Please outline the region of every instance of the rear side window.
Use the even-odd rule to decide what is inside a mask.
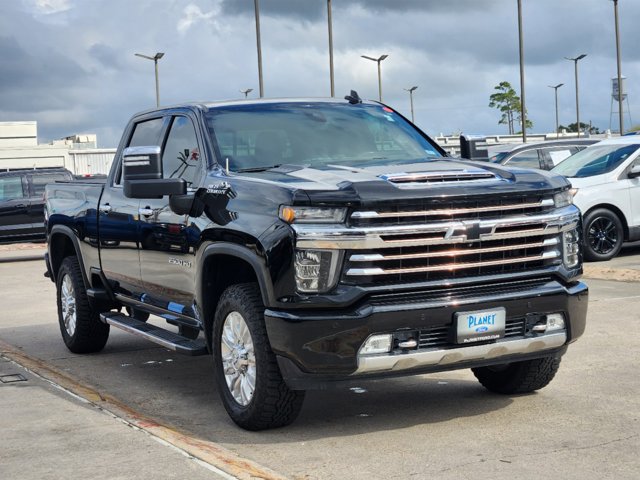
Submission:
[[[513,167],[529,168],[533,168],[540,169],[540,164],[537,149],[534,149],[521,152],[513,156],[507,163],[508,166]]]
[[[65,181],[70,180],[68,176],[61,174],[49,174],[45,175],[34,175],[30,178],[32,179],[33,196],[37,197],[41,197],[44,193],[46,185],[58,181]]]
[[[23,179],[19,176],[12,177],[0,178],[0,201],[6,201],[10,200],[21,199],[25,197],[24,193],[22,180]]]

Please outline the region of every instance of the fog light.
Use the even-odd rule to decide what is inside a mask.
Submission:
[[[561,313],[555,313],[546,315],[546,333],[554,331],[563,330],[565,329],[565,324],[564,315]]]
[[[376,354],[387,353],[391,350],[392,342],[392,334],[382,334],[380,335],[374,335],[370,336],[360,349],[360,355],[372,355]]]

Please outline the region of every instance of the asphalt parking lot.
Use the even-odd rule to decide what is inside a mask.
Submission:
[[[0,252],[3,311],[0,317],[0,376],[21,374],[27,381],[0,384],[0,425],[4,438],[0,458],[0,478],[154,478],[271,478],[316,479],[493,478],[636,479],[640,470],[640,378],[636,369],[640,363],[639,300],[640,260],[640,246],[630,246],[614,261],[587,268],[588,275],[605,279],[586,278],[591,290],[587,333],[571,346],[553,383],[536,394],[521,396],[496,396],[484,390],[469,371],[463,371],[357,384],[334,390],[308,392],[301,416],[291,427],[253,434],[239,429],[230,421],[217,397],[209,357],[185,358],[114,329],[103,353],[86,356],[70,354],[61,341],[56,318],[54,285],[42,275],[45,266],[41,260],[28,260],[29,253]],[[76,394],[77,398],[54,387],[57,382]],[[92,435],[101,441],[92,448]],[[54,382],[49,384],[30,371]]]

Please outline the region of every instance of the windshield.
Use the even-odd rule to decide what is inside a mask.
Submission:
[[[315,167],[336,164],[343,164],[402,163],[442,156],[437,147],[420,134],[412,125],[390,109],[381,105],[359,105],[327,103],[281,103],[240,105],[212,109],[206,114],[209,131],[215,141],[221,159],[228,161],[230,170],[260,169],[283,164],[303,165]]]
[[[569,177],[583,178],[607,173],[615,169],[634,153],[640,146],[639,144],[629,145],[610,144],[606,145],[593,145],[569,157],[550,171]]]

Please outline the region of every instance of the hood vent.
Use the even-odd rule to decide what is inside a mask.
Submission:
[[[495,180],[496,176],[492,173],[479,169],[472,170],[445,171],[437,172],[428,172],[402,173],[381,175],[380,178],[395,184],[431,184],[469,182]]]

